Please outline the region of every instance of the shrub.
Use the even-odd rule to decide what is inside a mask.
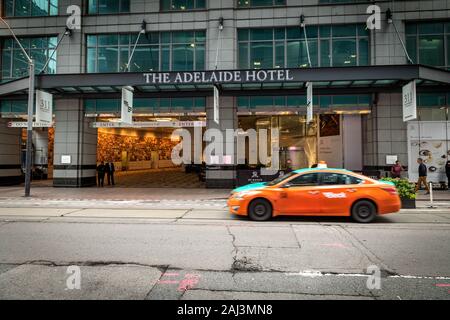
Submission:
[[[416,199],[415,186],[407,180],[405,179],[384,178],[381,180],[394,183],[399,195],[402,199],[408,199],[412,200]]]

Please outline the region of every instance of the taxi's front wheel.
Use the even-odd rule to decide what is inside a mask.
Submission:
[[[250,202],[248,215],[251,220],[258,221],[264,221],[269,220],[272,216],[272,207],[270,203],[266,200],[264,199],[255,199],[251,203]]]
[[[371,202],[366,200],[362,200],[357,202],[353,205],[351,215],[352,213],[352,217],[356,222],[363,223],[368,223],[372,222],[375,218],[377,214],[376,206]]]

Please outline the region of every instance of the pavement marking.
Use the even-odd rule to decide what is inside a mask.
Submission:
[[[312,270],[303,270],[305,271],[285,273],[288,276],[297,276],[310,278],[323,277],[367,277],[372,276],[372,274],[354,273],[329,273],[320,271]],[[431,280],[450,280],[450,277],[442,276],[425,276],[403,275],[388,275],[387,278],[391,278],[393,279],[397,278],[404,279],[413,279],[424,280],[422,279]],[[450,287],[450,284],[442,284],[440,285],[438,284],[435,286]]]

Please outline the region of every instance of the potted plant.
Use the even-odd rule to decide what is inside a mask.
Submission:
[[[394,184],[401,199],[402,203],[402,208],[405,209],[415,209],[416,207],[416,196],[415,189],[414,185],[409,182],[408,180],[404,179],[385,178],[381,180],[384,181],[390,182]]]

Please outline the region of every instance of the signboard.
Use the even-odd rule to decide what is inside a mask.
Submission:
[[[133,88],[131,87],[123,87],[122,89],[121,110],[121,122],[127,124],[132,124],[133,122]]]
[[[26,128],[28,127],[28,123],[24,121],[12,122],[13,121],[9,122],[8,122],[7,126],[10,128]],[[51,123],[33,122],[33,127],[36,128],[41,128],[52,127],[53,125],[52,121]]]
[[[414,80],[409,83],[403,87],[402,93],[403,111],[403,118],[404,122],[405,122],[417,119],[417,109],[416,88],[416,84],[415,80]]]
[[[398,159],[398,156],[396,155],[387,155],[386,158],[386,165],[394,165]]]
[[[36,122],[39,123],[47,123],[50,127],[53,121],[53,98],[52,94],[40,90],[36,90]]]
[[[286,169],[288,170],[281,170],[274,173],[276,174],[270,175],[262,175],[260,169],[255,169],[253,170],[247,169],[243,170],[237,170],[237,185],[240,186],[247,185],[247,184],[263,182],[268,182],[280,177],[283,176],[291,171],[292,170]]]
[[[214,85],[214,113],[213,118],[215,123],[218,124],[219,124],[219,90],[216,85],[215,87]]]
[[[206,121],[151,121],[149,122],[133,122],[132,124],[128,124],[120,122],[93,122],[89,125],[93,128],[172,128],[195,127],[206,127]]]
[[[312,120],[313,122],[313,84],[312,82],[308,82],[306,85],[307,89],[307,123],[310,123]]]
[[[282,82],[295,81],[294,72],[302,72],[288,69],[272,69],[270,70],[244,70],[222,71],[201,71],[179,72],[159,72],[143,73],[145,84],[204,84],[227,83],[243,83]]]
[[[408,176],[410,181],[417,181],[418,177],[418,168],[417,159],[421,158],[427,167],[428,173],[428,181],[435,183],[439,183],[443,181],[447,181],[445,166],[447,160],[450,155],[450,122],[440,121],[412,121],[407,124],[408,152]]]
[[[61,164],[71,164],[71,156],[69,155],[62,155],[61,158]]]

